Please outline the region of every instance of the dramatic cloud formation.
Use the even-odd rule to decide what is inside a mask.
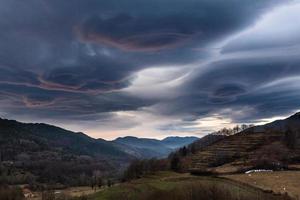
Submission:
[[[26,1],[12,0],[0,0],[0,116],[26,121],[37,121],[53,123],[72,129],[85,132],[95,137],[113,138],[122,135],[134,135],[148,137],[162,137],[168,135],[176,135],[205,134],[225,126],[231,126],[236,123],[259,123],[269,118],[288,115],[300,108],[300,54],[300,21],[300,2],[296,0],[264,0],[260,1],[244,0],[198,0],[152,0],[112,0],[108,1],[84,0],[63,1],[57,0]]]

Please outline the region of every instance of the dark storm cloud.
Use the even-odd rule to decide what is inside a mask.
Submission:
[[[300,81],[299,58],[300,52],[299,28],[289,24],[292,16],[299,11],[300,6],[291,4],[288,8],[280,9],[270,16],[272,19],[271,23],[265,23],[270,19],[264,19],[262,24],[266,27],[262,27],[260,23],[257,28],[251,29],[233,39],[221,49],[219,57],[213,59],[206,65],[199,66],[193,73],[188,82],[186,82],[181,90],[185,94],[175,100],[172,105],[170,101],[159,106],[159,111],[169,115],[179,114],[184,115],[193,115],[195,120],[216,114],[225,118],[229,118],[235,123],[253,123],[260,122],[261,119],[277,116],[284,116],[289,115],[298,110],[300,106],[300,98],[299,89]],[[284,21],[281,15],[284,10]],[[282,41],[293,41],[293,43],[285,42]],[[276,34],[278,30],[280,26],[280,32]],[[277,18],[274,16],[281,16]]]
[[[297,34],[292,34],[288,28],[283,26],[286,33],[281,34],[295,35],[296,37],[289,39],[294,40],[293,44],[277,45],[277,42],[281,43],[282,35],[277,35],[277,40],[274,40],[273,48],[261,48],[262,44],[254,49],[252,43],[249,43],[249,50],[244,46],[250,38],[248,33],[239,37],[229,42],[224,48],[225,49],[229,46],[243,46],[243,48],[233,53],[225,51],[221,48],[222,53],[219,58],[202,67],[197,68],[190,79],[183,86],[184,95],[180,99],[176,99],[173,105],[174,109],[170,108],[170,102],[168,102],[169,108],[164,111],[169,114],[181,113],[185,114],[189,113],[194,115],[195,119],[216,114],[227,117],[238,123],[245,123],[256,122],[260,119],[268,118],[276,116],[288,115],[300,108],[300,95],[299,91],[300,79],[300,61],[299,57],[300,53],[299,48],[300,41]],[[262,30],[259,32],[252,32],[252,37],[256,37],[263,34]],[[267,44],[269,43],[268,34],[264,36]],[[245,41],[241,43],[236,44],[237,41]],[[243,53],[235,53],[240,51]]]
[[[40,117],[47,119],[72,119],[89,120],[98,117],[108,117],[111,115],[104,115],[99,113],[106,113],[118,111],[136,110],[140,107],[152,105],[154,103],[150,101],[140,101],[140,100],[121,93],[109,93],[95,96],[87,94],[75,93],[71,92],[46,90],[33,87],[21,86],[23,87],[12,85],[0,84],[0,87],[3,88],[0,93],[1,111],[7,113],[11,116],[17,117],[20,116],[26,116],[37,119]]]
[[[83,0],[64,1],[58,0],[29,0],[25,1],[13,0],[0,0],[0,99],[2,103],[0,109],[9,116],[28,115],[45,118],[93,119],[115,111],[137,110],[142,107],[153,105],[164,101],[150,101],[130,96],[120,90],[131,86],[135,73],[149,67],[166,65],[170,66],[189,63],[204,59],[211,54],[209,45],[254,24],[260,17],[283,1],[275,0],[268,0],[258,1],[246,0],[242,2],[238,0],[185,0],[156,0],[150,1],[142,0],[113,0],[107,1],[91,0],[87,1]],[[255,89],[277,77],[288,76],[298,71],[296,62],[282,59],[273,61],[265,60],[255,62],[250,59],[228,60],[213,63],[211,69],[207,69],[202,73],[196,73],[185,85],[190,92],[183,91],[183,95],[174,101],[172,110],[168,113],[188,113],[195,118],[230,105],[244,106],[248,104],[257,106],[253,98],[256,94]],[[289,69],[283,70],[282,65],[286,65],[290,62]],[[234,48],[228,45],[228,49],[224,48],[224,53]],[[241,97],[245,98],[237,102]]]
[[[176,48],[176,46],[196,44],[197,45],[204,45],[214,39],[216,39],[253,22],[253,17],[256,18],[256,14],[269,4],[277,1],[267,1],[248,4],[242,4],[237,1],[229,1],[225,2],[217,1],[208,1],[188,1],[184,2],[180,1],[159,1],[161,2],[154,1],[145,4],[151,8],[151,5],[157,7],[154,11],[148,8],[139,12],[135,10],[124,10],[123,13],[111,13],[108,15],[95,15],[88,18],[75,28],[77,35],[82,41],[98,43],[128,51],[154,51],[172,48]],[[175,6],[174,8],[170,5],[166,5],[166,2]],[[180,8],[175,5],[180,5]]]
[[[133,65],[129,66],[128,64],[117,61],[96,58],[92,58],[86,61],[86,58],[71,66],[59,67],[51,69],[44,73],[40,77],[40,81],[47,87],[54,88],[63,88],[75,91],[89,91],[97,93],[98,92],[112,91],[118,89],[128,86],[130,79],[131,79],[130,75],[136,67]]]

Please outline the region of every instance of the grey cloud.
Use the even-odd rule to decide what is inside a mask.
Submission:
[[[262,94],[256,93],[256,89],[273,80],[299,73],[298,60],[289,55],[285,58],[274,58],[270,59],[260,58],[255,60],[242,58],[216,61],[199,73],[196,71],[180,90],[180,96],[166,103],[159,99],[154,101],[133,97],[119,91],[131,85],[134,73],[149,67],[184,65],[201,60],[205,60],[210,53],[210,44],[252,25],[265,13],[282,2],[278,0],[268,0],[258,1],[246,0],[242,2],[238,0],[203,0],[199,1],[189,0],[156,0],[150,1],[142,0],[114,0],[106,1],[92,0],[88,1],[80,0],[67,1],[55,0],[34,1],[0,0],[0,98],[1,104],[0,111],[5,112],[10,116],[27,115],[44,118],[84,120],[103,119],[105,114],[118,111],[136,110],[145,106],[168,104],[159,111],[176,115],[188,116],[190,120],[205,116],[227,107],[241,107],[248,105],[258,108],[271,99]],[[239,38],[222,50],[223,54],[238,52],[245,47],[234,47],[244,38]],[[292,92],[287,94],[293,101],[283,109],[287,110],[297,105],[298,96]],[[255,95],[259,95],[261,105]]]
[[[199,73],[194,73],[190,80],[182,87],[183,96],[172,103],[168,102],[168,106],[166,110],[162,109],[165,114],[180,114],[185,115],[189,113],[194,115],[196,120],[214,114],[218,114],[226,116],[237,123],[247,123],[256,122],[260,119],[291,114],[299,109],[300,95],[298,91],[300,82],[299,56],[296,56],[294,51],[290,56],[288,53],[283,55],[265,56],[261,55],[253,58],[241,57],[226,59],[221,59],[210,64],[205,68],[199,68]],[[231,111],[227,114],[221,113],[228,109]],[[240,111],[238,116],[233,113]]]
[[[153,1],[143,3],[150,6],[144,10],[140,9],[140,12],[128,9],[121,12],[111,13],[107,16],[102,14],[92,16],[88,18],[76,27],[75,31],[80,39],[84,42],[91,42],[98,43],[118,48],[127,51],[154,51],[172,48],[185,44],[190,47],[196,45],[205,45],[213,40],[235,31],[244,26],[254,21],[250,16],[254,17],[268,5],[277,3],[279,1],[265,1],[248,4],[242,4],[234,0],[224,2],[218,1],[203,1],[179,1],[169,1],[161,2]],[[167,3],[174,5],[174,8],[170,10],[167,9],[161,10],[161,6]],[[151,5],[156,7],[154,15]],[[181,6],[177,8],[176,3]]]

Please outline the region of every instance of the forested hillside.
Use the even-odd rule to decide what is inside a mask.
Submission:
[[[11,120],[0,119],[0,141],[1,163],[1,181],[13,184],[30,183],[34,184],[41,183],[57,183],[69,185],[87,185],[92,177],[97,171],[101,171],[102,175],[114,173],[125,167],[128,162],[134,157],[122,151],[111,142],[103,140],[97,140],[87,136],[82,133],[77,133],[69,131],[53,126],[45,124],[26,124]]]

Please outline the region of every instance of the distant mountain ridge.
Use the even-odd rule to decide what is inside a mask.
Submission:
[[[139,138],[131,136],[128,136],[124,137],[120,137],[112,141],[115,142],[113,143],[124,145],[123,147],[126,148],[126,146],[136,151],[136,155],[141,158],[150,158],[154,157],[159,158],[167,157],[171,152],[181,147],[188,145],[198,139],[200,138],[195,137],[168,137],[162,140],[154,139],[143,138]],[[128,148],[127,151],[128,153]]]
[[[179,148],[190,144],[199,139],[198,137],[192,136],[181,137],[177,136],[170,136],[172,137],[167,137],[162,140],[163,143],[170,148],[174,149],[178,149]]]
[[[64,152],[67,152],[76,155],[86,155],[94,157],[98,159],[103,159],[124,160],[128,161],[135,158],[166,157],[172,150],[188,144],[197,139],[196,137],[172,137],[166,138],[162,141],[154,139],[142,138],[138,138],[129,136],[122,138],[118,138],[113,141],[107,141],[101,138],[95,139],[88,136],[83,133],[66,130],[55,126],[42,123],[22,123],[14,120],[2,119],[0,117],[0,146],[10,144],[11,141],[18,141],[22,140],[29,141],[32,145],[41,147],[39,148],[59,149]]]

